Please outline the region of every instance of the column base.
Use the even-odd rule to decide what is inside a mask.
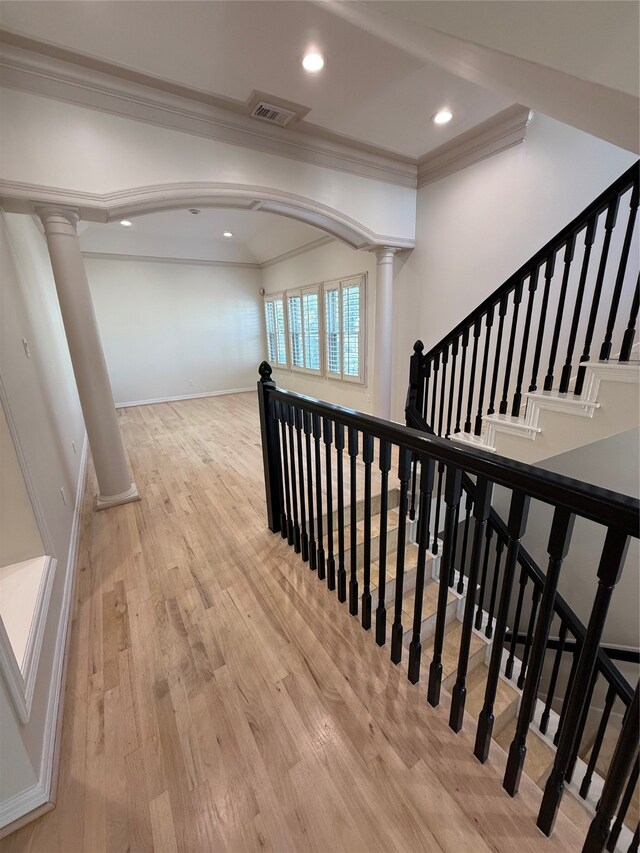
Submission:
[[[125,492],[116,495],[108,496],[97,495],[95,507],[96,511],[105,509],[140,500],[140,496],[136,484],[132,483],[129,489]]]

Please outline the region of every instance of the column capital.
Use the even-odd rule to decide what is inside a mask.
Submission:
[[[393,259],[398,250],[396,247],[386,247],[377,247],[373,250],[377,260],[377,265],[389,264],[393,264]]]
[[[74,209],[51,205],[37,207],[36,212],[40,219],[44,227],[46,235],[55,234],[63,234],[69,236],[77,236],[77,224],[80,218],[78,211]]]

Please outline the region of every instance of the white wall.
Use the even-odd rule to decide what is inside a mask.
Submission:
[[[118,404],[256,387],[258,365],[263,357],[264,339],[259,269],[208,265],[97,259],[87,258],[86,268],[115,400]]]
[[[319,283],[362,273],[367,273],[366,307],[367,346],[366,351],[366,384],[362,386],[336,380],[317,377],[291,370],[274,370],[274,379],[280,387],[319,398],[333,403],[369,413],[373,411],[372,396],[372,373],[375,368],[374,333],[376,258],[372,253],[355,251],[336,241],[291,258],[280,261],[263,269],[262,282],[267,294]]]
[[[632,154],[540,114],[535,114],[524,143],[418,190],[416,249],[400,256],[397,264],[394,362],[396,415],[402,411],[407,384],[409,359],[415,338],[423,339],[427,351],[585,207],[638,158]]]
[[[85,430],[65,338],[46,246],[33,221],[27,216],[2,214],[0,224],[0,263],[2,274],[0,285],[0,368],[10,415],[15,425],[31,481],[46,527],[42,532],[45,549],[58,560],[45,628],[30,720],[25,726],[20,724],[12,706],[3,703],[0,736],[18,737],[32,767],[31,775],[3,765],[3,800],[0,804],[0,822],[6,822],[8,807],[27,810],[47,800],[61,671],[64,636],[72,583],[75,512]],[[25,355],[22,338],[29,342],[30,358]],[[32,777],[39,781],[30,789],[27,784]]]
[[[4,412],[0,405],[0,568],[44,554],[42,539],[39,532],[17,455]]]

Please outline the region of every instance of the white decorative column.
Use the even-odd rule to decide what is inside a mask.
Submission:
[[[375,317],[373,394],[375,414],[380,418],[390,419],[391,411],[392,381],[392,343],[393,321],[393,269],[395,248],[384,247],[375,250],[377,263]]]
[[[44,226],[62,317],[99,487],[96,509],[103,509],[139,499],[137,488],[130,478],[124,446],[120,432],[110,383],[76,228],[78,217],[77,213],[66,209],[47,207],[37,211]]]

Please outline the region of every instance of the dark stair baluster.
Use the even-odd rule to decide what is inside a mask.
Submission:
[[[391,631],[391,661],[396,664],[400,662],[402,654],[402,640],[403,634],[402,611],[406,533],[408,495],[408,486],[410,474],[410,468],[411,452],[400,446],[399,454],[398,477],[400,482],[399,521],[397,535],[397,550],[394,611],[394,619]]]
[[[486,330],[484,348],[479,395],[478,406],[474,429],[474,434],[480,436],[482,431],[483,409],[490,348],[491,332],[494,315],[494,309],[491,305],[486,313],[485,326]]]
[[[500,571],[502,556],[504,548],[504,543],[501,537],[497,537],[496,546],[496,556],[490,598],[487,623],[485,630],[485,635],[488,639],[492,639],[494,628],[493,623],[497,593],[500,575]]]
[[[625,277],[629,254],[632,242],[638,205],[639,191],[639,185],[636,180],[631,194],[629,215],[614,291],[604,339],[600,352],[600,360],[608,360],[611,353],[611,343]]]
[[[598,678],[600,674],[598,666],[595,666],[590,684],[584,700],[582,711],[578,724],[575,730],[574,739],[575,748],[569,762],[565,775],[565,780],[570,783],[574,773],[587,720],[591,707],[593,696]]]
[[[592,341],[598,314],[599,307],[610,247],[612,234],[616,222],[620,199],[618,195],[608,206],[605,223],[605,233],[598,271],[596,279],[589,318],[585,336],[584,349],[580,359],[581,364],[578,369],[574,393],[579,396],[582,392],[586,370],[583,363],[589,361]]]
[[[471,367],[469,379],[469,387],[467,399],[467,411],[466,420],[464,426],[464,430],[467,434],[471,432],[471,421],[477,362],[478,342],[481,331],[481,317],[474,322],[473,333],[473,343]]]
[[[456,366],[459,343],[457,337],[452,341],[451,348],[451,371],[449,397],[447,420],[446,437],[448,438],[451,434],[453,411],[455,387],[456,370]]]
[[[526,743],[530,723],[533,717],[550,629],[553,618],[560,570],[568,552],[574,525],[575,517],[565,509],[557,508],[554,513],[548,546],[549,561],[540,606],[540,613],[535,626],[535,635],[531,655],[531,663],[527,673],[517,721],[515,735],[510,747],[503,786],[511,796],[515,796],[518,790],[527,750]],[[523,660],[523,673],[527,667]]]
[[[421,654],[421,631],[424,587],[425,581],[426,554],[429,539],[428,530],[428,518],[430,509],[431,495],[433,490],[435,467],[433,460],[422,456],[421,463],[420,502],[417,569],[414,602],[413,631],[409,649],[408,678],[414,684],[418,682],[420,674]]]
[[[334,552],[333,506],[332,450],[333,432],[333,426],[332,421],[328,418],[323,418],[323,430],[325,446],[326,503],[327,509],[327,585],[329,590],[335,590],[336,584],[336,570]]]
[[[289,455],[291,470],[291,495],[293,515],[294,549],[296,553],[300,553],[301,549],[301,535],[298,512],[297,482],[296,473],[296,457],[294,437],[294,422],[295,418],[293,406],[289,406],[287,419],[289,442]]]
[[[548,367],[544,382],[544,390],[549,391],[553,389],[555,363],[561,328],[564,316],[564,312],[569,276],[575,248],[576,237],[574,235],[568,239],[566,244],[563,262],[564,266],[560,292],[552,338]]]
[[[301,552],[303,561],[307,562],[309,558],[309,539],[307,531],[306,518],[305,493],[304,456],[303,456],[302,433],[303,414],[301,409],[295,408],[295,423],[297,446],[298,469],[300,504],[300,530]]]
[[[455,584],[455,574],[457,559],[457,544],[459,527],[460,521],[459,522],[460,512],[460,503],[456,508],[452,540],[452,557],[450,566],[448,583],[450,588],[453,588]]]
[[[457,671],[457,679],[453,689],[449,725],[455,732],[459,732],[462,727],[467,690],[466,681],[473,624],[475,598],[485,527],[491,508],[492,484],[484,478],[479,477],[475,488],[474,515],[474,531],[463,620]]]
[[[555,656],[544,709],[541,718],[539,728],[541,733],[546,734],[553,700],[554,699],[562,656],[566,639],[567,627],[564,621],[560,627],[558,643]]]
[[[574,682],[582,646],[582,642],[576,641],[573,651],[572,663],[565,690],[565,694],[561,706],[557,728],[553,741],[554,745],[557,746],[561,737],[564,724],[569,703],[569,697],[571,686]]]
[[[337,593],[338,599],[341,603],[345,602],[347,597],[346,586],[345,551],[345,537],[344,478],[343,450],[345,445],[344,436],[344,424],[335,422],[335,443],[337,458],[337,483],[338,525],[338,560],[337,583]]]
[[[591,783],[606,731],[616,696],[616,689],[611,685],[608,689],[606,694],[604,707],[600,722],[590,754],[587,768],[585,775],[581,784],[579,793],[582,798],[586,800]]]
[[[517,328],[519,308],[521,302],[523,286],[523,281],[520,281],[513,290],[513,315],[508,347],[503,386],[503,393],[499,408],[500,414],[506,414],[508,409],[508,398],[513,358]]]
[[[321,423],[321,415],[313,414],[313,432],[315,447],[316,497],[317,508],[316,512],[317,524],[317,570],[319,579],[324,581],[326,572],[325,553],[323,542],[323,517],[322,494],[321,455],[320,440],[322,436]]]
[[[455,428],[453,433],[459,433],[461,430],[461,425],[463,398],[465,383],[466,358],[469,338],[469,328],[463,330],[461,347],[462,347],[460,375]]]
[[[438,379],[440,358],[440,354],[437,354],[433,362],[433,387],[432,391],[431,414],[429,422],[435,433],[436,427],[436,408],[438,392]]]
[[[445,348],[442,354],[442,369],[440,397],[437,434],[442,437],[443,431],[443,425],[445,409],[445,402],[446,382],[448,358],[448,347]],[[435,428],[435,424],[431,425]]]
[[[465,516],[463,538],[462,548],[460,560],[460,565],[459,578],[457,587],[457,591],[461,596],[464,592],[464,572],[466,565],[466,560],[468,541],[468,536],[471,517],[471,513],[473,505],[473,495],[469,490],[466,495],[465,506]],[[472,593],[475,602],[475,588]]]
[[[282,531],[283,537],[287,539],[289,545],[294,545],[294,526],[291,508],[290,481],[290,470],[289,466],[286,429],[288,421],[288,404],[284,403],[280,401],[279,408],[281,431],[282,451],[283,471],[285,490],[286,526]]]
[[[515,572],[518,560],[521,539],[525,532],[530,500],[528,496],[518,491],[512,493],[508,524],[508,544],[499,607],[496,621],[495,632],[486,684],[483,708],[479,715],[474,753],[480,762],[484,763],[488,757],[494,722],[494,705],[498,682],[509,608]]]
[[[303,427],[305,438],[306,457],[308,510],[309,518],[309,568],[313,571],[317,571],[317,548],[315,539],[314,508],[313,470],[312,461],[311,443],[312,423],[312,416],[310,412],[304,410],[303,423]]]
[[[357,493],[356,481],[358,450],[358,430],[350,427],[348,431],[348,452],[350,459],[350,569],[349,592],[349,611],[351,615],[358,615],[358,593],[357,566]]]
[[[538,586],[534,585],[532,596],[530,615],[525,642],[524,646],[520,672],[517,681],[517,685],[519,689],[523,689],[525,682],[529,658],[533,639],[533,635],[536,617],[540,598],[540,590]]]
[[[565,776],[578,746],[576,742],[577,730],[595,667],[605,621],[613,591],[619,579],[628,546],[628,536],[615,528],[608,529],[598,570],[598,587],[574,679],[571,687],[565,721],[563,725],[553,767],[545,787],[537,824],[546,836],[551,834],[564,789]]]
[[[282,539],[286,539],[288,535],[288,525],[286,509],[285,494],[285,467],[282,453],[281,438],[281,415],[280,402],[274,399],[273,404],[274,419],[276,422],[277,435],[280,453],[281,467],[280,475],[281,477],[281,483],[280,494],[281,498],[280,505],[280,531]]]
[[[476,613],[475,623],[474,623],[476,630],[481,630],[483,621],[484,606],[484,602],[487,579],[491,542],[493,534],[493,527],[487,524],[485,536],[485,545],[483,565],[481,580],[478,595],[478,605]]]
[[[584,251],[576,298],[570,331],[565,362],[562,371],[559,389],[561,393],[568,393],[571,376],[573,355],[578,329],[590,259],[595,236],[597,217],[593,216],[589,221],[585,230]]]
[[[431,362],[427,361],[424,368],[424,396],[420,413],[425,421],[427,420],[429,392],[429,386],[431,375]]]
[[[540,269],[540,265],[537,265],[531,274],[529,279],[527,308],[524,325],[521,350],[516,382],[516,388],[513,400],[511,414],[515,417],[519,417],[522,403],[522,387],[528,351],[528,345],[531,328],[532,316]]]
[[[627,327],[624,334],[619,361],[626,362],[630,360],[636,331],[636,325],[637,317],[640,305],[640,275],[637,281],[628,322]]]
[[[583,853],[602,853],[609,839],[611,823],[628,775],[636,758],[638,749],[638,719],[640,711],[639,690],[637,685],[629,712],[618,741],[595,815],[589,829],[583,848]]]
[[[518,643],[519,629],[524,599],[528,578],[526,566],[522,565],[520,574],[519,585],[519,590],[514,619],[512,634],[508,658],[505,667],[505,677],[511,679],[513,674],[513,670],[516,648]]]
[[[438,476],[436,500],[432,551],[433,555],[437,556],[439,552],[439,537],[440,514],[442,499],[442,488],[444,472],[444,463],[439,463],[438,468]]]
[[[487,414],[493,414],[495,411],[495,399],[497,390],[498,374],[500,363],[500,358],[505,317],[507,310],[507,296],[505,295],[500,298],[498,315],[499,319],[494,358],[494,362],[489,403]]]
[[[386,575],[387,541],[388,489],[388,479],[391,466],[391,444],[387,441],[381,439],[379,443],[379,467],[381,475],[380,521],[379,544],[379,567],[378,590],[378,603],[376,611],[376,641],[379,646],[384,645],[386,641]]]
[[[637,785],[639,776],[639,760],[637,757],[627,784],[623,798],[615,821],[612,827],[606,847],[607,851],[614,853],[622,827]],[[636,829],[635,843],[637,851],[638,842]],[[629,847],[630,852],[633,847]]]
[[[545,280],[535,348],[532,369],[531,381],[529,387],[529,392],[533,392],[537,390],[537,378],[540,362],[544,335],[546,328],[546,321],[551,283],[554,275],[556,258],[556,253],[554,250],[549,256],[546,261],[544,274]]]
[[[364,560],[362,606],[362,625],[365,630],[369,630],[371,626],[371,614],[372,608],[370,588],[371,554],[371,467],[374,455],[374,441],[372,436],[363,433],[363,460],[365,468],[364,493]]]
[[[442,655],[444,640],[448,594],[447,580],[453,560],[453,539],[456,510],[460,502],[462,489],[462,470],[450,464],[447,469],[445,492],[445,500],[446,508],[442,563],[440,573],[436,622],[432,661],[430,667],[427,694],[427,700],[434,708],[439,704],[442,676]]]

